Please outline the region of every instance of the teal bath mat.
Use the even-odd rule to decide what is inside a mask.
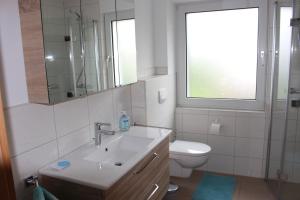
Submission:
[[[235,190],[236,182],[235,178],[231,176],[222,176],[216,175],[209,173],[205,173],[204,176],[201,181],[197,187],[195,193],[194,191],[192,200],[232,200],[233,196]]]

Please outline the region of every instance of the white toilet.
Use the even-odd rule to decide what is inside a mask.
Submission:
[[[211,150],[211,147],[205,144],[197,142],[192,142],[186,141],[176,140],[172,143],[170,143],[170,174],[171,176],[182,177],[186,178],[190,176],[193,170],[199,167],[200,167],[206,163],[208,159],[208,155]]]

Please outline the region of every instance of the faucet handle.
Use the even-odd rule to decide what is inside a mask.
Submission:
[[[97,130],[101,130],[102,128],[100,127],[105,126],[111,126],[111,123],[107,123],[97,122],[95,123],[95,127]]]

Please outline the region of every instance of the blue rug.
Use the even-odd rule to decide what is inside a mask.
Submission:
[[[192,200],[232,200],[236,185],[236,181],[234,177],[230,176],[222,176],[216,175],[209,173],[205,173],[204,176],[201,181],[197,187],[195,192],[193,194]]]

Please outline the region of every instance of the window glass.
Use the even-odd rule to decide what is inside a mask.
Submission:
[[[225,99],[247,99],[252,100],[256,99],[258,39],[258,8],[241,9],[203,12],[186,14],[187,58],[187,80],[186,89],[188,98],[202,98]]]

